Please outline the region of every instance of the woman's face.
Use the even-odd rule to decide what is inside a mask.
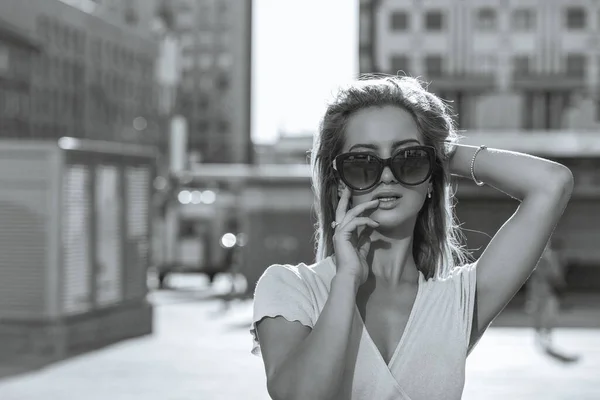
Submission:
[[[345,144],[341,153],[354,152],[366,152],[374,154],[383,159],[391,157],[401,149],[409,146],[424,145],[423,139],[411,114],[403,109],[395,106],[372,107],[361,110],[350,117],[345,134]],[[374,210],[370,217],[380,223],[380,228],[393,229],[408,222],[413,225],[427,195],[430,179],[416,186],[408,186],[401,183],[396,179],[389,168],[385,167],[379,181],[373,188],[363,191],[353,191],[351,199],[353,206],[369,201],[381,196],[385,192],[387,197],[392,194],[399,198],[391,201],[380,201],[379,207]],[[346,186],[341,181],[340,188]]]

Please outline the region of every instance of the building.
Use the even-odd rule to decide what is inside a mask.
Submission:
[[[37,43],[28,33],[22,31],[5,20],[0,19],[0,131],[3,137],[26,137],[30,135],[30,122],[28,118],[31,107],[31,97],[32,62],[39,50]]]
[[[178,99],[179,112],[188,119],[189,142],[189,150],[194,158],[202,162],[215,163],[251,163],[253,153],[250,130],[251,38],[252,0],[172,0],[175,17],[175,25],[179,35],[181,46],[181,83]]]
[[[256,164],[302,164],[306,165],[310,164],[310,155],[313,143],[313,134],[304,134],[300,135],[280,135],[276,143],[255,145],[256,153]]]
[[[153,35],[156,28],[158,12],[162,3],[169,0],[57,0],[78,9],[88,14],[95,15],[101,19],[120,26],[126,26],[129,31],[133,31],[136,35],[143,36]]]
[[[597,112],[589,112],[590,107],[597,110],[598,85],[600,78],[600,3],[581,0],[472,0],[458,1],[436,0],[360,0],[360,32],[359,55],[361,72],[382,72],[395,74],[401,71],[412,76],[419,76],[430,83],[430,89],[453,103],[454,111],[458,113],[458,127],[468,129],[522,129],[531,130],[564,129],[598,129]]]
[[[40,45],[41,51],[33,60],[33,71],[31,83],[33,102],[27,116],[31,126],[28,138],[55,140],[63,136],[101,140],[153,143],[160,137],[160,130],[155,115],[156,104],[154,70],[157,47],[147,27],[151,25],[142,18],[127,20],[118,9],[112,10],[101,1],[79,0],[60,1],[56,0],[3,0],[0,4],[0,15],[34,37]],[[148,2],[140,2],[143,11],[148,8]],[[124,1],[120,3],[135,6],[136,2]]]

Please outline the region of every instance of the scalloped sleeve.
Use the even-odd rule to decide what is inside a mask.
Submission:
[[[267,317],[281,316],[290,321],[298,321],[304,325],[312,328],[316,322],[316,318],[311,295],[307,283],[296,267],[288,265],[273,265],[268,267],[258,281],[254,291],[253,312],[253,317],[250,329],[253,343],[251,353],[257,356],[261,355],[260,345],[256,330],[256,323]]]

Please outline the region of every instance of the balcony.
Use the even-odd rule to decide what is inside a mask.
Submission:
[[[579,76],[564,74],[566,73],[554,73],[542,74],[538,73],[534,74],[515,73],[512,77],[512,87],[521,90],[582,90],[586,88],[586,81],[584,75]]]
[[[444,74],[439,76],[427,76],[426,80],[430,82],[429,89],[434,92],[447,91],[454,91],[458,90],[462,91],[481,92],[494,90],[495,86],[495,79],[493,75],[489,74],[478,74],[471,73],[467,74],[456,74],[452,75],[448,74]]]

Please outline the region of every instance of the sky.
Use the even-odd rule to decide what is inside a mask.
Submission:
[[[254,0],[253,32],[252,135],[254,142],[263,144],[276,142],[280,129],[292,134],[314,132],[317,128],[326,103],[336,86],[355,76],[358,71],[358,0]]]

